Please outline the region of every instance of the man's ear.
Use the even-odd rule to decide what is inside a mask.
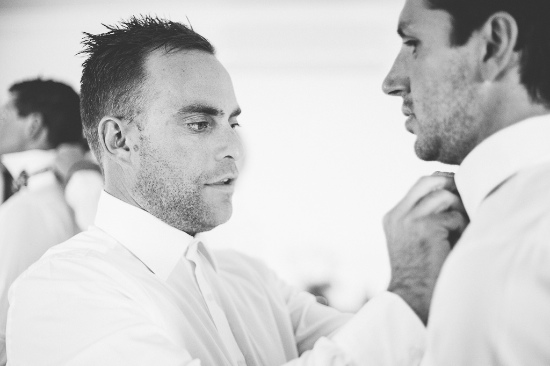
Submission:
[[[516,21],[509,13],[503,12],[498,12],[489,17],[488,19],[480,30],[480,34],[484,43],[483,57],[481,61],[481,68],[482,78],[487,81],[497,81],[507,74],[507,72],[519,65],[519,52],[515,51],[518,38],[518,26]]]
[[[132,152],[129,141],[129,136],[130,129],[127,123],[125,123],[120,119],[115,117],[105,116],[100,122],[98,126],[98,136],[100,144],[103,146],[103,154],[105,157],[109,156],[115,160],[122,164],[131,164],[131,158]]]
[[[34,112],[25,117],[25,133],[28,139],[29,144],[29,148],[47,149],[50,148],[48,140],[48,130],[44,123],[43,117],[41,113]]]

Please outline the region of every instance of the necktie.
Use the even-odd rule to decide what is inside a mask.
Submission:
[[[29,175],[24,169],[20,174],[16,180],[14,180],[13,185],[14,193],[27,186],[28,185]]]
[[[20,174],[17,179],[13,180],[12,187],[12,194],[16,193],[23,188],[28,186],[29,179],[34,176],[51,171],[53,171],[53,168],[49,167],[48,167],[41,169],[30,174],[26,171],[24,169]]]
[[[224,312],[216,300],[205,275],[204,266],[210,264],[202,262],[205,261],[198,250],[198,246],[203,245],[199,240],[194,240],[190,245],[186,255],[187,259],[194,263],[194,272],[197,283],[205,301],[212,319],[222,339],[232,358],[232,364],[235,366],[245,366],[246,364],[245,360],[234,337]]]

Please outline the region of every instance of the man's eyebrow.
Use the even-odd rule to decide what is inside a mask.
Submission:
[[[177,113],[185,115],[186,114],[190,114],[197,113],[211,115],[215,116],[219,116],[224,114],[222,110],[216,108],[208,105],[196,103],[197,104],[191,104],[183,107],[179,109]]]
[[[205,104],[196,103],[189,105],[185,106],[179,109],[177,113],[182,115],[189,114],[197,113],[209,115],[214,116],[222,116],[226,114],[222,110]],[[241,113],[241,109],[238,108],[230,114],[230,118],[237,116]]]

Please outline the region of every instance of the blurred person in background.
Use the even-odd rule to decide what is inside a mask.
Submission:
[[[59,180],[64,187],[65,199],[73,211],[76,222],[80,230],[86,230],[93,222],[96,213],[98,200],[103,187],[103,180],[100,168],[95,158],[89,149],[87,142],[83,139],[82,143],[70,144],[64,144],[56,149],[57,154],[54,163],[54,168]]]
[[[79,107],[79,95],[70,87],[57,81],[36,79],[13,84],[9,89],[9,95],[0,112],[0,153],[7,167],[2,166],[3,202],[0,206],[0,366],[6,363],[5,338],[5,330],[8,305],[8,290],[13,280],[52,246],[69,238],[80,231],[71,208],[66,201],[64,189],[65,183],[76,169],[85,165],[88,170],[92,166],[85,163],[82,145],[83,139]]]
[[[428,330],[428,349],[422,365],[492,366],[523,365],[550,365],[550,38],[550,7],[547,0],[407,0],[399,18],[398,32],[404,43],[382,87],[387,94],[403,98],[403,113],[407,115],[406,128],[416,135],[415,152],[422,159],[460,165],[455,177],[457,186],[471,222],[443,265],[440,278],[435,289]],[[393,240],[389,248],[394,267],[409,275],[399,274],[401,278],[413,278],[418,269],[414,266],[425,254],[418,242]],[[387,229],[414,224],[401,219],[399,209],[389,214]],[[406,301],[427,313],[430,307],[429,299],[405,297]],[[439,264],[449,252],[450,247],[441,249]]]
[[[371,299],[356,315],[346,314],[317,303],[314,296],[287,285],[261,262],[232,251],[213,252],[200,234],[228,221],[232,213],[232,196],[239,173],[238,164],[244,152],[237,129],[240,110],[229,74],[214,55],[214,47],[204,38],[182,24],[150,17],[139,17],[108,28],[108,33],[85,36],[86,54],[81,82],[82,114],[86,137],[102,168],[105,181],[93,227],[50,250],[15,282],[10,291],[8,357],[13,364],[37,365],[283,365],[417,365],[423,353],[425,329],[420,319],[396,293],[384,292]],[[457,204],[453,194],[425,198],[420,204],[415,199],[428,187],[421,185],[414,190],[410,212],[425,223],[410,240],[432,241],[426,250],[438,250],[437,240],[447,241],[449,231],[459,231],[465,226],[461,214],[451,214]],[[448,177],[435,177],[429,189],[448,190]],[[434,281],[433,265],[419,266],[422,280]],[[446,212],[432,212],[435,205]]]

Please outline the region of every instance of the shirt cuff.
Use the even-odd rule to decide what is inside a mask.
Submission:
[[[389,292],[383,292],[373,298],[364,305],[353,318],[331,337],[334,342],[359,365],[374,365],[381,366],[385,365],[400,366],[418,365],[422,358],[426,345],[426,329],[418,317],[408,305],[399,296]]]

